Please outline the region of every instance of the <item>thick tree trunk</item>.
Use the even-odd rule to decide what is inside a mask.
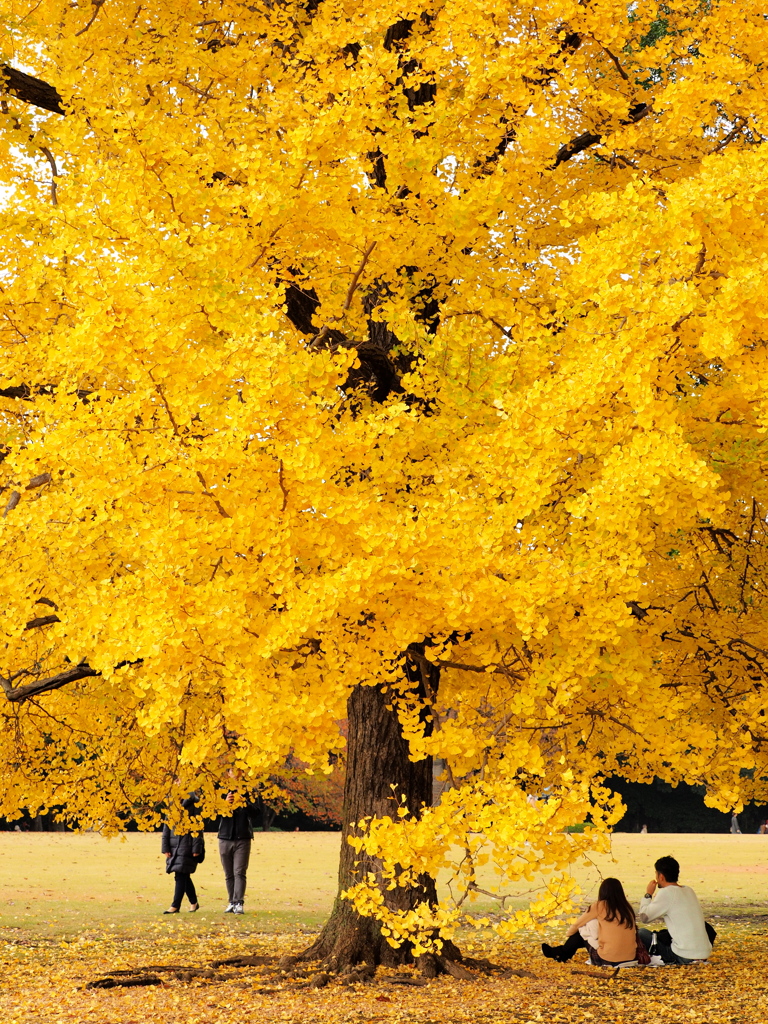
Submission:
[[[394,950],[385,940],[376,921],[361,917],[340,894],[370,872],[380,876],[380,863],[364,853],[357,853],[346,839],[357,831],[355,823],[367,816],[397,818],[397,810],[403,799],[410,812],[432,803],[432,758],[412,763],[395,711],[387,706],[391,697],[381,692],[380,686],[358,686],[352,691],[348,703],[349,724],[339,877],[339,891],[330,916],[317,940],[302,956],[301,960],[322,960],[328,969],[338,971],[362,963],[391,966],[415,962],[409,944]],[[429,875],[421,875],[416,886],[385,891],[387,907],[407,911],[424,902],[436,903],[436,884]],[[439,958],[421,957],[420,964],[425,973],[436,974],[441,969]],[[452,943],[445,943],[442,956],[455,960],[461,957]]]

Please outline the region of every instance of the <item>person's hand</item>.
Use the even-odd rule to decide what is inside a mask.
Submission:
[[[166,858],[169,858],[171,855],[170,851],[165,853]]]
[[[648,883],[646,891],[647,895],[653,896],[656,890],[657,886],[657,881],[654,879]]]
[[[232,792],[228,792],[226,798],[227,803],[231,805],[234,803],[234,793]]]

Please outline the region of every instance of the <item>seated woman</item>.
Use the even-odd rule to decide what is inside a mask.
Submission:
[[[545,956],[561,962],[567,962],[579,948],[587,947],[593,964],[611,966],[635,962],[637,958],[637,935],[634,911],[627,900],[621,882],[614,878],[605,878],[601,884],[596,902],[569,927],[566,942],[557,948],[542,943],[542,951]]]

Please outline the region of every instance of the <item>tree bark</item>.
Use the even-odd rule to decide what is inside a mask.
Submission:
[[[392,698],[378,686],[357,685],[351,694],[348,703],[349,724],[338,892],[331,914],[316,942],[300,956],[301,960],[322,960],[327,969],[340,971],[360,963],[394,966],[416,962],[409,943],[395,949],[389,945],[375,920],[361,917],[340,894],[371,872],[381,878],[381,863],[364,853],[357,853],[348,841],[349,835],[358,834],[357,822],[368,816],[397,818],[397,811],[403,800],[410,811],[415,813],[432,802],[432,758],[416,762],[410,761],[407,741],[403,738],[396,712],[388,705]],[[396,910],[409,910],[424,902],[435,904],[437,900],[435,881],[426,874],[419,877],[417,886],[385,890],[386,906]],[[444,969],[439,962],[444,959],[461,960],[458,950],[449,942],[444,944],[441,957],[423,956],[417,961],[424,972],[433,976]]]
[[[22,702],[31,697],[56,689],[85,678],[100,676],[100,672],[93,669],[85,663],[80,664],[48,678],[20,686],[13,686],[14,677],[7,679],[0,675],[0,688],[9,702]]]
[[[24,73],[4,63],[0,68],[0,91],[6,92],[25,102],[42,109],[62,115],[66,113],[61,97],[56,88],[44,81]]]

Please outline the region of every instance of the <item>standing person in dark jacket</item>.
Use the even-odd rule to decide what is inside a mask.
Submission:
[[[249,813],[256,808],[250,801],[244,806],[234,810],[234,793],[228,792],[226,799],[232,809],[230,814],[220,818],[218,834],[220,858],[224,871],[228,897],[228,904],[224,913],[244,914],[244,899],[246,887],[246,874],[250,856],[253,833]]]
[[[161,851],[166,857],[166,872],[175,874],[175,891],[171,906],[164,914],[174,914],[179,912],[185,893],[190,903],[189,912],[196,912],[199,908],[195,887],[191,877],[204,855],[204,840],[201,833],[178,836],[167,825],[163,826]]]

